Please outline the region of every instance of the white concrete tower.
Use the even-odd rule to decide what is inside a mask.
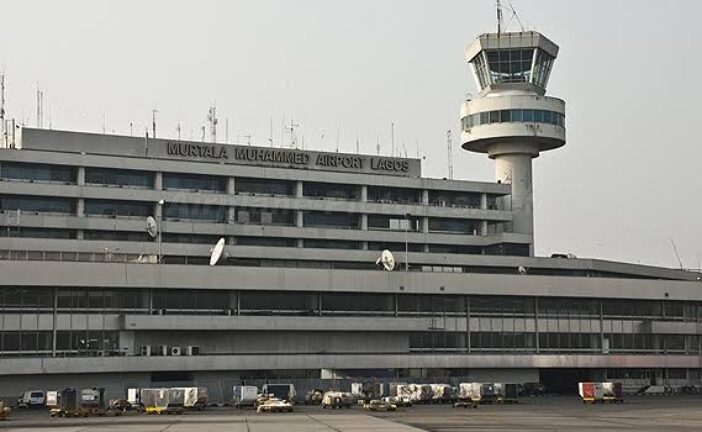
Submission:
[[[565,144],[565,103],[561,99],[545,96],[548,79],[554,61],[558,53],[558,46],[537,32],[485,33],[467,48],[466,53],[477,85],[480,90],[479,96],[464,103],[461,110],[462,137],[462,148],[469,151],[485,153],[495,161],[495,177],[498,182],[511,184],[512,192],[504,204],[507,209],[511,206],[513,215],[512,232],[532,236],[530,255],[534,253],[533,238],[533,213],[532,158],[538,157],[541,151],[558,148]]]

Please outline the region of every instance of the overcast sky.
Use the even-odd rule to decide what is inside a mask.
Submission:
[[[44,126],[67,129],[129,134],[131,121],[140,135],[151,122],[151,109],[157,109],[158,136],[176,136],[176,124],[182,123],[182,137],[199,140],[209,105],[216,103],[219,121],[218,138],[225,140],[225,119],[229,119],[229,140],[267,145],[271,118],[275,146],[281,145],[283,120],[299,122],[298,137],[311,149],[355,151],[357,138],[362,152],[375,153],[378,140],[383,154],[390,153],[390,122],[396,123],[396,147],[410,156],[425,156],[424,175],[447,177],[446,130],[459,134],[459,106],[467,93],[477,93],[464,56],[464,49],[478,34],[495,29],[493,1],[325,0],[289,1],[60,1],[0,0],[0,69],[7,73],[8,112],[32,126],[36,124],[35,92],[38,84],[45,93]],[[547,93],[565,99],[567,106],[567,146],[544,154],[534,162],[536,250],[540,256],[557,251],[576,255],[678,267],[671,239],[676,243],[684,267],[697,268],[702,256],[702,140],[699,133],[702,68],[699,25],[702,2],[512,0],[526,29],[541,31],[561,47]],[[493,163],[483,155],[463,152],[455,139],[455,178],[493,181]],[[512,31],[520,25],[506,13]]]

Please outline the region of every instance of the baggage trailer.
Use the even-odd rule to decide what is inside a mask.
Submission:
[[[159,388],[153,388],[151,389],[140,389],[139,394],[139,399],[144,408],[144,411],[148,414],[180,414],[184,412],[184,406],[185,392],[179,389]]]
[[[481,399],[481,383],[460,383],[458,389],[458,401],[454,402],[454,407],[461,408],[477,408],[479,403]]]
[[[105,409],[104,398],[104,388],[83,389],[79,393],[76,389],[68,388],[56,393],[56,405],[50,409],[50,417],[77,417],[104,416],[108,414],[120,415],[118,412],[109,412]]]

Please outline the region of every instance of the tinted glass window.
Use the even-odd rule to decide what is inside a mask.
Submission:
[[[226,222],[228,207],[224,206],[194,204],[174,203],[166,203],[163,209],[164,219],[169,220],[204,220],[216,222]]]
[[[76,180],[76,169],[73,167],[56,165],[40,164],[9,162],[3,162],[0,165],[0,177],[8,179],[12,179],[34,181],[45,181],[67,183],[75,184]]]
[[[184,190],[192,190],[205,191],[222,192],[226,190],[226,179],[222,177],[192,174],[184,174],[164,173],[162,178],[163,184],[163,189]]]
[[[75,200],[68,198],[63,198],[39,196],[15,195],[4,195],[0,197],[0,210],[7,211],[15,211],[19,209],[23,212],[36,213],[75,213]]]
[[[85,199],[84,211],[86,215],[103,216],[116,216],[147,217],[153,213],[153,204],[147,202],[108,200],[99,200]]]
[[[245,194],[275,195],[290,196],[294,195],[295,191],[295,183],[291,181],[266,179],[248,178],[236,178],[235,183],[235,187],[236,193]]]
[[[87,167],[85,170],[85,184],[91,184],[121,186],[133,187],[152,188],[154,183],[154,174],[149,172],[131,170],[127,170],[103,168],[97,168]]]

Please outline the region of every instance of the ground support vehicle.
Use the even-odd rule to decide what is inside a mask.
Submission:
[[[286,401],[292,404],[295,403],[296,396],[296,392],[294,384],[264,384],[262,388],[262,395],[272,395],[276,398]]]
[[[180,414],[184,412],[184,400],[185,396],[183,391],[178,389],[160,388],[155,388],[151,389],[140,389],[140,395],[139,399],[144,408],[144,412],[148,414]]]
[[[458,399],[458,392],[456,388],[452,386],[445,384],[431,384],[432,394],[432,403],[452,403]]]
[[[318,405],[322,403],[325,394],[322,389],[314,389],[307,392],[304,403],[306,405]]]
[[[46,405],[46,392],[43,390],[33,390],[24,392],[22,396],[18,399],[16,404],[17,408],[29,408],[42,407]]]
[[[273,397],[266,400],[261,403],[257,408],[257,412],[262,413],[293,412],[293,405],[286,401],[278,398]]]
[[[323,409],[334,409],[338,408],[340,409],[345,408],[350,409],[353,403],[353,397],[350,393],[342,392],[328,392],[324,394],[321,405]]]
[[[388,396],[381,398],[381,401],[385,403],[393,404],[397,407],[412,407],[412,402],[408,397],[394,396]]]
[[[51,408],[49,412],[51,417],[77,417],[104,416],[110,414],[120,415],[119,413],[107,411],[104,406],[104,388],[83,389],[79,393],[76,389],[68,388],[57,393],[56,405]]]
[[[370,402],[363,404],[363,408],[370,411],[395,411],[397,408],[397,406],[393,404],[379,400],[371,400]]]
[[[485,383],[481,385],[481,394],[480,403],[485,404],[489,404],[498,403],[500,396],[499,392],[501,388],[500,386],[493,383]]]
[[[11,408],[5,406],[5,402],[1,400],[0,401],[0,421],[3,421],[7,419],[11,413]]]

